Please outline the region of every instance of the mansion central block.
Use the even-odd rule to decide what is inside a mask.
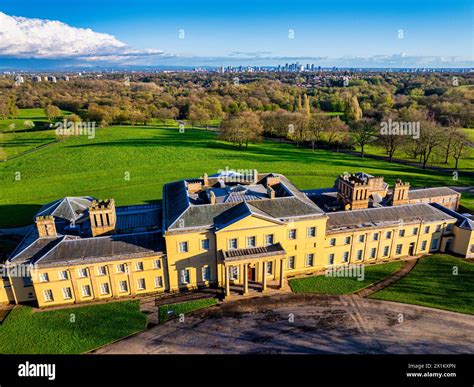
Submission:
[[[391,188],[382,178],[363,173],[338,176],[333,188],[300,191],[283,175],[253,171],[245,175],[228,171],[212,176],[177,181],[164,185],[162,203],[118,207],[113,199],[97,200],[91,197],[67,197],[44,206],[35,216],[35,225],[5,263],[9,271],[0,284],[0,303],[36,302],[40,307],[44,307],[164,292],[176,292],[205,287],[221,288],[224,296],[285,286],[285,278],[316,273],[329,267],[352,264],[373,264],[436,252],[448,252],[463,257],[474,257],[474,219],[471,215],[458,213],[460,194],[447,187],[419,189],[410,189],[410,184],[399,180]],[[29,274],[15,275],[24,266],[31,268]]]

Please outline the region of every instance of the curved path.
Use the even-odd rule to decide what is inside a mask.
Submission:
[[[412,259],[404,262],[404,264],[399,270],[392,274],[382,279],[355,293],[357,295],[361,297],[367,297],[372,294],[381,290],[393,284],[398,281],[402,278],[406,276],[415,266],[419,259]]]
[[[118,353],[163,354],[167,353],[220,354],[247,353],[382,353],[404,354],[426,353],[472,353],[472,333],[474,329],[474,316],[412,305],[362,298],[358,296],[325,296],[301,294],[285,294],[285,295],[248,299],[226,303],[187,315],[183,321],[174,320],[99,349],[95,353],[107,354]]]

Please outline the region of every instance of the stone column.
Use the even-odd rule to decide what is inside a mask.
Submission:
[[[133,272],[133,268],[132,261],[126,263],[126,269],[128,270],[127,275],[128,273],[129,285],[129,291],[130,295],[132,295],[136,294],[136,286]]]
[[[94,266],[89,266],[88,269],[91,285],[92,288],[93,298],[98,299],[100,294],[97,283],[95,268]]]
[[[248,294],[248,269],[249,265],[250,264],[246,263],[242,266],[244,267],[244,271],[243,276],[244,274],[244,286],[243,293],[244,295]]]
[[[69,278],[71,283],[73,296],[74,302],[80,301],[80,294],[77,283],[77,275],[76,271],[77,269],[73,267],[74,268],[72,268],[68,270]],[[12,288],[13,290],[13,285]]]
[[[262,292],[266,291],[267,287],[266,263],[267,262],[263,261],[261,267],[262,265],[262,277],[263,275],[262,284]]]
[[[282,289],[284,285],[284,277],[285,271],[284,264],[285,260],[282,258],[280,261],[280,274],[279,285],[279,289]]]
[[[243,280],[244,282],[243,276],[243,272],[244,264],[239,264],[238,270],[239,270],[238,276],[239,278],[239,285],[243,285]]]
[[[225,298],[229,297],[230,295],[230,268],[226,266],[225,269]]]
[[[115,276],[114,265],[112,264],[108,264],[107,267],[107,271],[110,288],[110,297],[114,297],[118,296],[119,292],[118,291],[118,285],[116,282]]]

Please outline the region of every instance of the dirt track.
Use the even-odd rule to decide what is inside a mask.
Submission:
[[[172,321],[100,349],[95,353],[201,353],[217,354],[252,353],[427,353],[473,353],[474,329],[474,316],[448,312],[415,306],[361,298],[356,296],[320,296],[291,294],[238,301],[195,312],[185,318],[184,322]]]

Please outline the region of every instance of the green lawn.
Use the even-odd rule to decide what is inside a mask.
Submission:
[[[365,266],[364,280],[360,281],[354,277],[328,277],[324,275],[313,276],[309,277],[292,279],[289,280],[289,284],[293,293],[310,293],[333,294],[346,294],[353,293],[374,283],[390,275],[398,270],[403,266],[403,262],[397,261],[398,262],[393,262],[369,266]]]
[[[437,254],[435,255],[426,257],[420,260],[413,270],[404,278],[392,285],[370,296],[372,298],[408,303],[465,313],[474,314],[474,264],[448,255]],[[454,266],[458,268],[458,274],[454,276],[453,271]]]
[[[21,130],[25,129],[23,125],[25,121],[49,122],[42,108],[34,108],[32,109],[20,109],[19,114],[17,117],[10,119],[0,120],[0,132],[5,132],[17,130]],[[67,111],[62,110],[62,115],[66,116],[72,113]]]
[[[99,198],[115,198],[117,205],[125,205],[154,202],[161,198],[163,184],[182,178],[198,177],[204,173],[213,174],[222,169],[257,169],[262,172],[277,172],[285,174],[301,189],[306,189],[332,186],[339,173],[363,170],[374,175],[384,175],[391,185],[399,176],[417,186],[458,185],[474,185],[474,181],[461,175],[458,181],[453,181],[450,175],[379,161],[322,150],[313,151],[288,144],[271,141],[255,144],[250,144],[248,148],[238,149],[232,145],[216,140],[216,134],[207,130],[186,128],[184,134],[173,128],[151,125],[147,126],[118,126],[98,129],[94,139],[89,139],[85,136],[70,138],[44,148],[38,151],[0,164],[0,227],[6,227],[29,224],[35,212],[44,204],[65,196],[89,195]]]
[[[34,313],[32,308],[23,306],[17,307],[11,312],[0,326],[0,354],[71,354],[84,352],[142,330],[146,329],[146,316],[139,311],[139,301],[125,301],[51,311],[47,311]],[[75,322],[71,321],[75,317]]]
[[[31,130],[28,132],[20,132],[14,133],[14,131],[20,131],[28,129],[23,125],[27,121],[33,121],[36,125],[36,129],[40,123],[49,122],[43,111],[40,107],[35,109],[21,109],[18,117],[13,119],[0,120],[0,147],[3,151],[0,152],[0,160],[7,159],[20,154],[26,151],[55,141],[57,137],[54,130]],[[62,111],[63,117],[71,114],[70,112]]]
[[[217,300],[214,298],[210,298],[206,299],[202,299],[173,304],[166,305],[159,307],[159,322],[163,323],[173,318],[177,317],[181,314],[185,314],[200,309],[215,305],[217,304]],[[168,315],[168,311],[173,311],[174,313]]]
[[[469,141],[473,142],[474,144],[474,128],[464,128],[463,130],[464,132],[467,136]]]
[[[474,194],[468,193],[463,193],[461,199],[461,205],[470,212],[474,214]]]
[[[54,142],[57,138],[54,130],[46,130],[44,131],[38,131],[18,133],[14,133],[10,132],[0,133],[0,147],[4,149],[5,153],[3,157],[0,154],[0,160],[6,157],[7,159],[20,154],[31,149],[39,147],[39,146]]]

